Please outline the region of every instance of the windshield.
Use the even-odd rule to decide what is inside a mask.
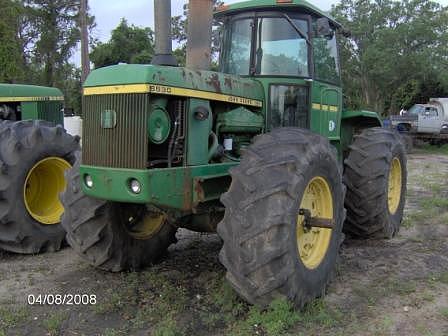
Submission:
[[[433,117],[437,117],[438,116],[438,112],[437,107],[428,105],[414,105],[408,110],[408,114],[417,115],[421,115]]]
[[[256,74],[267,75],[287,75],[309,77],[308,58],[308,46],[306,40],[299,34],[291,23],[285,18],[263,18],[258,20],[258,36],[256,54]],[[305,20],[292,19],[293,24],[303,32],[308,35],[308,26]]]
[[[415,105],[411,107],[407,112],[409,114],[415,115],[424,114],[424,111],[425,109],[423,105]]]
[[[310,77],[309,64],[309,47],[304,35],[308,37],[308,22],[303,19],[291,18],[290,22],[286,17],[260,17],[255,20],[254,18],[245,18],[230,20],[224,25],[224,37],[221,58],[221,70],[225,73],[241,75],[282,75],[306,77]]]

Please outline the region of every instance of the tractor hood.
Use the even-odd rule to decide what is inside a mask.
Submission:
[[[28,101],[51,100],[63,100],[64,98],[62,93],[59,89],[50,87],[46,87],[30,85],[14,84],[0,84],[0,102],[5,101]]]
[[[264,97],[262,85],[254,80],[216,72],[192,70],[182,67],[129,64],[120,64],[94,70],[84,83],[84,95],[127,93],[148,93],[173,95],[220,101],[226,101],[232,103],[262,108]]]

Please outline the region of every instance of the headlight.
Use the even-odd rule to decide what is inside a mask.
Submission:
[[[141,192],[141,185],[139,181],[135,179],[132,179],[130,182],[130,188],[133,193],[138,194]]]
[[[87,174],[84,176],[84,180],[85,184],[88,188],[92,188],[93,186],[93,181],[91,176]]]

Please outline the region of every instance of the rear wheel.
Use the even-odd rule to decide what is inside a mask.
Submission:
[[[341,231],[345,213],[343,206],[344,193],[341,174],[335,151],[327,139],[303,129],[289,128],[282,128],[257,137],[255,141],[244,154],[240,165],[231,170],[232,182],[228,192],[221,197],[226,208],[224,219],[218,226],[218,232],[224,242],[219,258],[227,270],[226,277],[238,293],[250,303],[264,306],[277,297],[283,297],[294,302],[298,306],[302,306],[314,298],[323,295],[334,269],[342,236]]]
[[[345,204],[347,211],[347,220],[344,225],[344,230],[351,235],[364,238],[374,237],[379,238],[391,238],[398,232],[402,220],[405,201],[407,174],[405,148],[397,133],[381,128],[365,129],[354,141],[345,163],[344,181],[347,187],[347,193]]]
[[[401,135],[401,139],[406,151],[406,153],[411,153],[413,152],[414,144],[413,137],[407,134],[399,134]]]
[[[50,123],[38,121],[20,121],[18,122],[3,122],[0,129],[0,248],[17,253],[37,253],[47,251],[54,251],[59,250],[66,233],[60,225],[60,218],[64,210],[59,200],[59,193],[65,189],[64,171],[73,165],[75,159],[74,152],[79,148],[78,139],[67,134],[61,126],[54,127]]]
[[[67,232],[67,241],[75,251],[92,265],[98,268],[109,271],[136,270],[156,262],[169,246],[176,241],[175,235],[176,229],[169,221],[164,213],[156,211],[150,211],[143,205],[111,202],[86,196],[82,191],[79,170],[79,153],[78,160],[72,169],[67,172],[67,189],[61,196],[62,203],[66,209],[62,218],[62,224]]]

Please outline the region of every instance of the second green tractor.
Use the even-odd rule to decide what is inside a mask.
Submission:
[[[265,305],[277,297],[283,297],[300,306],[323,294],[334,270],[343,232],[362,238],[391,238],[397,233],[402,219],[406,189],[406,154],[397,134],[383,128],[377,113],[343,110],[337,38],[340,25],[325,13],[305,1],[258,0],[229,5],[218,10],[214,17],[222,23],[220,62],[220,72],[194,70],[182,67],[122,64],[94,70],[84,84],[84,130],[82,155],[68,174],[68,187],[62,198],[65,210],[62,220],[69,244],[85,259],[96,267],[111,271],[138,269],[154,263],[175,240],[175,232],[180,227],[198,231],[217,232],[224,242],[219,259],[227,270],[226,277],[235,290],[250,303]]]
[[[34,254],[47,251],[57,251],[62,247],[66,231],[60,226],[60,218],[64,210],[58,196],[66,187],[64,173],[75,161],[75,152],[79,150],[79,138],[67,134],[63,127],[63,96],[61,91],[56,88],[15,84],[0,84],[0,249],[12,252]]]

